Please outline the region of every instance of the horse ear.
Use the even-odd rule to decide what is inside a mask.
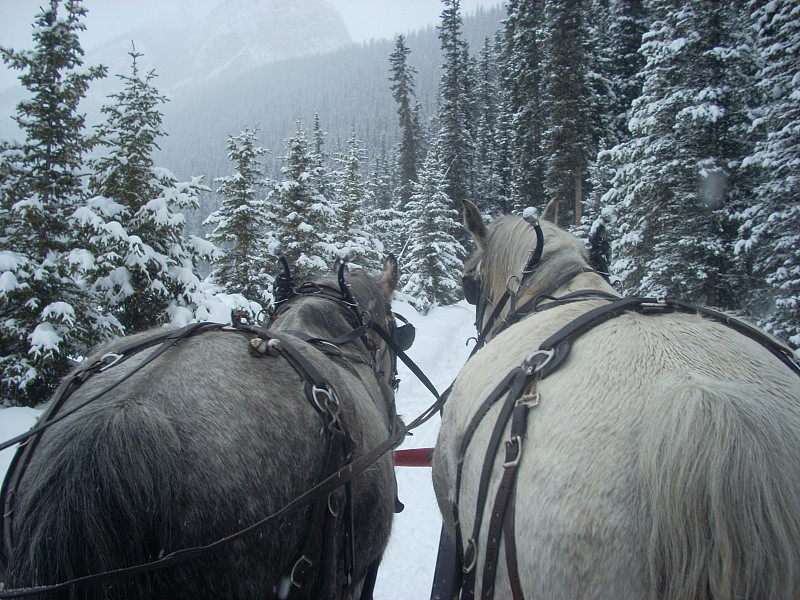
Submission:
[[[485,251],[487,231],[485,223],[476,205],[467,200],[463,200],[463,209],[464,223],[467,229],[471,234],[480,248]]]
[[[540,219],[557,225],[558,211],[558,201],[555,199],[551,199],[548,203]]]
[[[398,264],[394,254],[389,254],[385,261],[381,279],[381,284],[388,300],[392,301],[393,292],[397,286],[399,278]]]

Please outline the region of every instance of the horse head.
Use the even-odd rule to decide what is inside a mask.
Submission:
[[[601,289],[605,292],[615,293],[609,285],[596,276],[590,265],[588,252],[583,242],[555,225],[557,203],[550,201],[540,218],[530,209],[526,209],[524,216],[504,215],[487,225],[475,205],[465,200],[463,204],[465,225],[479,247],[466,262],[462,279],[466,300],[476,306],[476,327],[480,336],[480,342],[487,341],[503,328],[509,317],[523,317],[517,307],[531,308],[526,302],[538,297],[545,302],[562,287],[588,289]]]
[[[395,414],[392,390],[397,387],[397,351],[408,350],[414,338],[414,327],[408,323],[398,326],[391,308],[392,295],[398,281],[397,259],[391,253],[385,261],[381,273],[371,273],[359,268],[349,268],[350,255],[341,255],[335,263],[331,274],[316,280],[303,283],[282,298],[269,324],[270,329],[295,334],[302,331],[302,337],[315,340],[317,346],[334,354],[346,355],[371,366],[383,388],[383,393],[390,419],[394,420]],[[332,310],[332,305],[338,305],[338,310]]]

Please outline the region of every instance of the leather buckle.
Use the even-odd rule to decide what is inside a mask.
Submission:
[[[521,436],[517,435],[506,441],[506,460],[503,465],[503,468],[508,468],[517,466],[519,464],[522,454],[522,440]],[[509,459],[509,455],[512,450],[512,446],[516,446],[516,454],[513,458]]]
[[[467,548],[464,554],[464,562],[468,564],[462,568],[464,574],[468,574],[473,571],[476,565],[477,561],[476,545],[474,540],[470,538],[467,543]]]
[[[312,561],[304,555],[295,562],[290,575],[291,584],[301,590],[304,582],[297,580],[299,579],[304,579],[308,573],[308,569],[314,565]]]

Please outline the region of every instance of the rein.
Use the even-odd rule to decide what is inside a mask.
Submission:
[[[255,333],[256,346],[251,343],[251,351],[258,353],[263,341],[266,349],[281,353],[302,377],[306,394],[318,410],[329,418],[326,428],[331,431],[342,449],[328,452],[324,474],[321,481],[274,513],[239,531],[203,546],[184,548],[150,562],[85,576],[51,585],[6,590],[0,589],[0,599],[24,597],[97,584],[167,568],[190,560],[261,530],[275,520],[292,514],[313,503],[317,505],[312,511],[312,525],[321,521],[319,514],[341,511],[327,502],[336,491],[347,485],[385,454],[400,445],[408,434],[442,410],[448,393],[440,395],[429,379],[405,352],[414,338],[413,326],[401,317],[405,324],[390,334],[370,318],[365,324],[349,290],[340,296],[335,288],[302,284],[297,293],[317,294],[345,305],[350,308],[358,324],[351,332],[333,340],[309,339],[309,343],[337,346],[365,335],[368,329],[375,332],[436,398],[435,402],[413,421],[392,434],[383,442],[357,458],[337,468],[336,463],[341,452],[349,459],[349,438],[338,414],[338,396],[325,379],[291,342],[289,336],[250,324],[242,313],[233,312],[231,327],[214,323],[195,323],[178,330],[121,347],[116,354],[107,354],[85,368],[80,369],[61,385],[59,394],[43,416],[46,420],[31,430],[0,445],[0,450],[27,440],[15,454],[0,493],[0,505],[3,509],[3,545],[11,544],[10,518],[13,507],[14,492],[41,434],[45,429],[110,391],[182,339],[210,329]],[[139,366],[81,404],[58,416],[53,416],[75,390],[92,375],[101,372],[158,343],[160,347]],[[291,583],[298,588],[312,563],[307,555],[319,548],[318,537],[309,536],[301,555],[292,568]],[[271,323],[294,296],[283,302],[271,317]],[[323,589],[324,582],[320,582],[317,589]],[[325,507],[318,501],[325,498]],[[352,547],[349,552],[352,567]]]

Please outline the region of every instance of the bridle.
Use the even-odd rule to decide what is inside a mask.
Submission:
[[[540,224],[538,211],[534,208],[526,208],[522,215],[524,220],[532,226],[536,235],[536,245],[529,250],[528,257],[519,277],[513,276],[508,278],[504,292],[498,301],[494,305],[494,309],[484,325],[483,318],[489,301],[488,297],[482,292],[481,280],[478,274],[481,264],[480,260],[469,270],[465,272],[462,278],[462,284],[467,302],[476,306],[476,326],[478,333],[476,344],[472,352],[473,354],[485,344],[486,340],[506,306],[510,303],[510,313],[515,313],[515,303],[517,294],[527,282],[535,269],[541,263],[544,244],[544,236]],[[517,289],[512,289],[510,284],[513,279],[518,280]]]

